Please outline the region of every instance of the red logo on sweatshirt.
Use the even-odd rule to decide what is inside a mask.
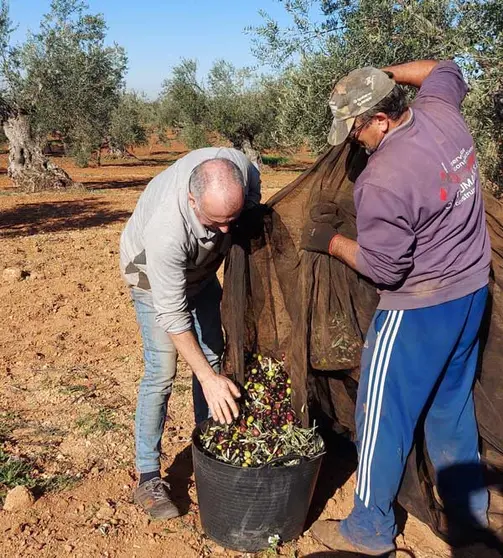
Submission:
[[[468,170],[471,170],[474,166],[476,162],[475,155],[475,153],[473,152],[468,156],[466,165]]]
[[[441,189],[440,187],[440,197],[441,201],[447,201],[447,194],[448,194],[446,189],[442,187]]]
[[[462,180],[460,176],[453,172],[440,171],[440,177],[443,182],[447,182],[455,184],[460,184]]]

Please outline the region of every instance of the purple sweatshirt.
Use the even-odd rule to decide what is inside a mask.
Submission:
[[[358,245],[357,266],[359,272],[373,280],[379,287],[380,309],[393,310],[421,308],[439,304],[468,295],[488,283],[491,256],[477,162],[472,138],[460,111],[460,105],[467,91],[460,69],[454,62],[444,61],[436,65],[423,84],[411,108],[411,118],[386,136],[355,184],[354,195],[357,214]]]

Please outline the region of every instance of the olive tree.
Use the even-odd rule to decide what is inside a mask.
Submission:
[[[108,141],[108,147],[111,155],[117,157],[125,157],[129,155],[128,149],[134,146],[146,144],[148,139],[147,134],[147,130],[149,114],[148,107],[148,101],[139,94],[135,92],[127,92],[122,95],[117,106],[113,110],[111,114]]]
[[[240,69],[223,60],[215,62],[208,75],[208,127],[232,143],[233,147],[241,150],[254,162],[259,162],[259,152],[275,144],[274,131],[276,115],[276,86],[275,81],[257,76],[248,68]]]
[[[161,99],[166,125],[179,129],[182,137],[191,149],[208,145],[208,138],[215,133],[231,143],[234,147],[243,151],[254,161],[259,161],[259,151],[275,144],[274,130],[277,109],[275,100],[277,93],[276,81],[255,75],[249,68],[238,68],[223,59],[215,62],[205,79],[197,79],[197,63],[193,60],[184,60],[173,69],[172,77],[165,81]]]
[[[173,128],[178,131],[181,138],[189,147],[195,149],[209,145],[207,134],[208,100],[204,85],[197,77],[197,61],[183,58],[180,63],[173,68],[171,78],[164,80],[159,102],[162,122],[164,126]]]
[[[43,17],[38,32],[29,34],[24,44],[14,49],[5,41],[2,55],[2,125],[9,142],[10,155],[8,172],[16,185],[30,191],[71,186],[72,182],[69,176],[46,158],[42,150],[48,135],[55,132],[61,137],[69,154],[74,156],[79,164],[86,165],[91,154],[99,148],[109,129],[111,114],[119,101],[126,69],[126,55],[118,45],[105,46],[106,25],[102,16],[88,13],[86,4],[78,0],[52,0],[49,13]],[[7,15],[7,3],[3,0],[2,9]]]

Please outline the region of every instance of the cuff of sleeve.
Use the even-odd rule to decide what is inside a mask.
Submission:
[[[360,274],[365,276],[369,278],[375,283],[376,279],[370,267],[365,259],[361,246],[359,246],[355,258],[357,270]]]
[[[156,319],[157,324],[166,332],[170,334],[179,334],[183,333],[192,329],[192,315],[188,312],[185,314],[174,317],[167,314],[162,314],[157,316]]]
[[[328,253],[331,255],[334,255],[335,249],[336,239],[341,236],[339,233],[336,233],[331,239],[329,243],[328,249]]]

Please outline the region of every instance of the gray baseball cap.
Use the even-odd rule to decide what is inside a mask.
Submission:
[[[351,72],[336,84],[330,96],[329,105],[334,118],[328,138],[328,142],[333,145],[340,145],[346,140],[354,124],[356,117],[362,114],[373,107],[389,94],[395,86],[395,81],[383,71],[372,67],[365,67]]]

